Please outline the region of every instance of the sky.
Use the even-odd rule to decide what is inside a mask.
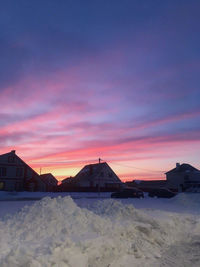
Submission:
[[[76,174],[85,164],[96,163],[99,157],[109,164],[122,180],[145,179],[165,179],[164,173],[175,166],[176,162],[192,164],[195,168],[200,168],[199,154],[200,148],[200,38],[199,30],[200,26],[199,8],[200,4],[199,0],[122,0],[78,0],[29,0],[1,0],[0,14],[0,155],[14,149],[19,156],[38,172],[44,173],[52,172],[59,180]]]

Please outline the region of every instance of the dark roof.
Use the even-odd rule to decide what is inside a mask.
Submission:
[[[95,168],[95,167],[99,167],[97,168],[104,166],[108,164],[105,162],[101,163],[98,163],[85,165],[83,168],[83,169],[91,166]]]
[[[39,174],[31,167],[24,161],[15,153],[17,151],[13,150],[11,152],[5,153],[0,155],[0,157],[7,155],[9,155],[15,157],[19,160],[21,161],[21,163],[28,167],[36,176],[38,180],[39,179],[42,184],[45,185],[44,181],[41,179]]]
[[[96,164],[93,164],[85,165],[80,171],[74,178],[77,180],[93,180],[94,176],[96,176],[96,174],[100,172],[103,166],[105,166],[106,163],[100,163]]]
[[[74,177],[70,177],[72,176],[65,178],[61,181],[63,183],[61,184],[67,183],[71,183],[73,181]]]
[[[148,187],[161,186],[165,186],[166,182],[166,180],[150,180],[144,181],[146,180],[142,180],[140,181],[133,181],[132,183],[134,186],[139,187]],[[130,182],[127,182],[127,184],[131,184]]]
[[[121,183],[121,181],[118,177],[106,162],[104,162],[102,163],[90,164],[83,167],[80,171],[73,179],[75,179],[75,181],[82,181],[87,180],[91,181],[102,171],[104,167],[108,167],[111,171],[112,172],[114,173],[114,177],[110,178],[110,180],[115,180],[116,183]]]
[[[170,170],[171,171],[166,172],[166,174],[171,173],[171,172],[178,173],[188,171],[194,172],[198,172],[200,171],[189,164],[184,163],[179,166]]]
[[[33,171],[35,175],[36,174],[39,178],[41,176],[31,167],[24,161],[15,153],[15,150],[10,151],[12,152],[5,153],[0,155],[0,157],[7,155],[9,155],[15,157],[21,161],[21,163],[22,163],[28,167],[30,170],[31,168],[32,173]]]
[[[42,174],[41,173],[40,178],[45,182],[47,178],[52,177],[50,178],[56,182],[58,182],[56,178],[50,173],[45,173],[47,174]]]

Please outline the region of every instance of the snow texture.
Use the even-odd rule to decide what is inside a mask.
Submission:
[[[199,215],[183,214],[168,212],[164,212],[165,216],[160,215],[152,216],[151,213],[136,209],[133,205],[129,205],[117,200],[109,199],[94,201],[86,208],[78,206],[70,196],[53,198],[46,197],[39,201],[34,202],[34,204],[25,206],[24,208],[16,213],[2,217],[0,221],[0,266],[5,267],[47,267],[51,266],[58,267],[111,267],[146,266],[150,267],[163,266],[200,266],[200,226]],[[171,201],[182,201],[184,204],[189,202],[189,196],[187,200],[179,198]],[[191,198],[190,205],[193,200]]]

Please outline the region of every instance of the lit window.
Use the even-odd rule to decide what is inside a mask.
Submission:
[[[0,182],[0,190],[3,190],[4,188],[4,182]]]

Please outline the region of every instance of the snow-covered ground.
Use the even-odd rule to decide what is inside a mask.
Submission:
[[[45,197],[45,193],[23,193],[11,194],[1,191],[0,199],[5,201],[0,201],[0,267],[46,267],[50,266],[59,267],[71,266],[76,267],[107,267],[146,266],[150,267],[165,266],[200,266],[200,194],[180,194],[172,199],[153,199],[146,197],[142,199],[124,199],[120,200],[110,199],[110,193],[101,193],[99,197],[98,193],[50,193]],[[14,198],[16,201],[7,201]],[[33,200],[43,198],[40,200]]]

